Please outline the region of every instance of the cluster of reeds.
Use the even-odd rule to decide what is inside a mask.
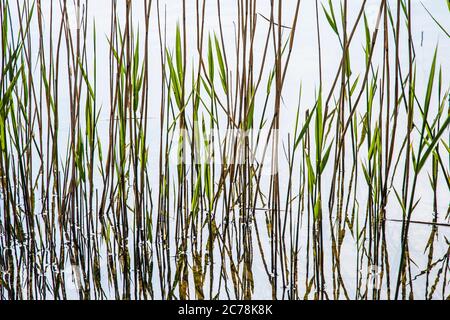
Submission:
[[[227,41],[223,15],[224,0],[182,0],[179,24],[167,26],[167,8],[163,1],[105,1],[111,14],[109,34],[98,34],[88,1],[0,0],[1,36],[0,129],[0,299],[255,299],[378,299],[449,298],[450,248],[446,235],[449,225],[449,88],[444,69],[440,68],[438,47],[432,61],[417,62],[412,34],[414,19],[411,0],[379,1],[374,28],[367,19],[367,0],[359,1],[357,15],[349,15],[349,1],[315,1],[317,74],[302,82],[318,80],[313,106],[302,102],[302,85],[298,86],[298,107],[284,106],[289,66],[295,58],[296,34],[303,20],[302,1],[294,1],[294,11],[287,12],[282,1],[268,1],[270,12],[260,13],[261,0],[235,0],[234,42]],[[324,69],[324,32],[331,30],[340,46],[339,62],[332,71]],[[425,90],[416,87],[418,63],[426,64],[429,71]],[[295,117],[295,126],[284,133],[283,111]],[[419,247],[426,263],[416,263],[410,244]],[[354,67],[352,57],[364,55],[363,69]],[[415,226],[422,226],[428,234],[411,238]],[[206,29],[205,21],[216,20],[217,30]],[[217,8],[215,17],[206,16],[206,6]],[[188,21],[187,10],[194,8],[196,21]],[[445,29],[429,12],[429,16],[447,37]],[[99,64],[107,65],[109,72],[98,74]],[[362,49],[357,39],[360,32],[366,36]],[[159,47],[159,55],[152,54],[151,47]],[[421,206],[422,196],[432,205]],[[331,84],[323,73],[332,72]],[[427,212],[416,219],[418,209]],[[160,67],[151,69],[155,60]],[[175,29],[173,41],[169,31]]]

